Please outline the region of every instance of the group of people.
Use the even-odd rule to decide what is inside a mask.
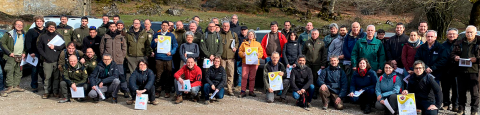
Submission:
[[[416,30],[406,34],[404,24],[396,23],[395,35],[386,40],[384,29],[376,30],[374,25],[368,25],[364,31],[358,22],[352,23],[349,30],[346,25],[338,26],[335,22],[329,25],[330,33],[323,38],[310,22],[305,26],[306,31],[300,34],[291,29],[292,22],[284,21],[284,28],[279,32],[279,24],[275,21],[270,23],[271,31],[264,36],[256,36],[255,31],[239,24],[237,15],[233,15],[230,21],[220,22],[218,18],[213,18],[204,32],[199,25],[200,17],[195,15],[185,28],[182,21],[173,22],[165,21],[161,22],[161,29],[156,32],[151,29],[151,20],[143,20],[144,28],[138,19],[133,20],[133,24],[128,30],[118,15],[113,17],[113,22],[109,22],[109,16],[104,15],[102,25],[88,27],[88,17],[81,17],[81,27],[74,29],[67,24],[68,16],[61,16],[59,26],[52,22],[45,22],[42,16],[34,16],[35,27],[25,32],[23,30],[24,22],[20,20],[14,21],[12,30],[2,37],[0,47],[4,52],[6,80],[0,82],[0,89],[6,83],[5,89],[0,94],[5,97],[12,92],[25,92],[19,85],[22,74],[20,63],[28,56],[39,58],[39,63],[32,70],[32,79],[31,86],[34,92],[38,91],[38,74],[43,79],[44,89],[43,100],[52,97],[62,98],[59,103],[70,102],[69,89],[76,91],[78,87],[83,87],[87,96],[98,102],[102,97],[109,98],[116,104],[118,91],[123,92],[125,98],[132,97],[126,104],[134,104],[136,95],[148,94],[149,103],[156,105],[160,102],[155,100],[164,90],[166,99],[173,93],[175,103],[182,103],[184,97],[196,102],[203,97],[208,104],[223,98],[225,94],[234,96],[235,76],[238,76],[237,85],[241,86],[238,97],[255,96],[254,90],[256,75],[260,62],[250,63],[251,55],[249,48],[256,48],[255,57],[266,61],[263,70],[264,91],[266,95],[266,102],[271,103],[275,101],[275,95],[281,96],[278,101],[287,102],[287,93],[291,90],[298,106],[311,107],[310,100],[320,97],[323,103],[322,109],[327,109],[329,104],[340,110],[344,108],[343,102],[358,103],[365,114],[370,113],[372,107],[389,112],[385,108],[385,100],[389,101],[397,114],[397,95],[415,93],[417,108],[424,114],[438,114],[438,109],[451,110],[464,115],[467,90],[471,95],[471,114],[477,114],[479,101],[478,60],[480,56],[480,41],[476,35],[477,30],[476,26],[467,26],[465,36],[458,37],[458,29],[452,28],[447,30],[447,41],[440,43],[436,40],[438,32],[428,29],[427,22],[421,22]],[[269,72],[277,72],[282,78],[283,89],[274,91],[269,84]],[[66,43],[57,47],[49,42],[56,37],[62,38]],[[459,60],[468,60],[473,64],[468,67],[458,67]],[[183,87],[188,80],[191,90],[179,91],[178,84]],[[359,96],[354,93],[358,91],[363,92]],[[82,97],[77,101],[85,101]]]

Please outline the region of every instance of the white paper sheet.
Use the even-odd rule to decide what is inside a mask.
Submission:
[[[354,97],[358,97],[365,91],[363,90],[359,91],[355,91],[354,93]]]
[[[398,68],[394,71],[398,73],[398,74],[402,74],[402,76],[404,72],[402,71],[405,71],[401,68]]]
[[[258,59],[258,48],[256,47],[247,47],[245,50],[245,51],[247,55],[245,56],[246,64],[249,65],[257,65],[259,60]]]
[[[290,68],[289,66],[286,70],[287,74],[287,77],[285,78],[290,78],[291,72],[292,68],[293,69],[291,65]]]
[[[411,76],[409,75],[408,75],[402,80],[406,82],[405,83],[409,84],[408,83],[408,78]]]
[[[214,93],[211,95],[210,99],[213,99],[214,97],[219,91],[217,88]]]
[[[34,66],[37,66],[38,62],[38,58],[36,57],[32,58],[30,55],[30,54],[26,56],[27,58],[26,57],[26,62]]]
[[[157,47],[157,53],[161,53],[165,54],[169,52],[170,52],[172,46],[171,45],[171,38],[170,36],[166,36],[158,35],[157,40],[158,38]]]
[[[143,110],[147,110],[148,96],[148,94],[143,94],[140,96],[136,96],[135,105],[135,109]]]
[[[71,87],[70,89],[72,97],[73,98],[85,98],[84,88],[82,87],[76,87],[77,91],[75,92]]]
[[[275,72],[268,72],[269,83],[270,87],[273,91],[283,90],[283,84],[282,77],[283,76],[277,75],[281,72],[279,71]]]
[[[191,54],[195,54],[192,52],[186,51],[187,56],[188,55]]]
[[[58,35],[57,35],[47,44],[50,44],[56,46],[60,46],[64,44],[66,42]]]
[[[235,48],[235,41],[236,40],[232,39],[231,47],[232,49]]]
[[[472,67],[472,63],[470,59],[468,58],[460,58],[459,62],[459,66],[462,67]]]
[[[319,69],[317,72],[318,75],[320,75],[322,71],[322,69]]]
[[[351,65],[351,61],[345,60],[343,62],[344,65]]]
[[[203,66],[201,67],[206,68],[211,68],[209,67],[213,66],[213,62],[209,59],[205,58],[203,62]]]
[[[188,79],[184,80],[183,81],[184,84],[182,86],[182,83],[181,85],[179,81],[177,81],[177,86],[179,91],[183,91],[190,92],[191,88],[190,80]]]
[[[102,91],[101,91],[99,86],[97,84],[96,89],[96,91],[100,98],[103,100],[105,99],[105,97]]]
[[[21,64],[20,62],[20,66],[22,66],[28,63],[26,61],[22,59]]]
[[[385,99],[384,102],[384,104],[391,113],[394,114],[395,112],[391,106],[387,99]]]

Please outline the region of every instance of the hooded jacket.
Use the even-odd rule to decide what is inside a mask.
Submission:
[[[149,41],[148,37],[148,33],[141,28],[140,28],[138,32],[135,32],[134,29],[130,29],[127,33],[127,36],[125,36],[127,43],[128,48],[127,55],[131,57],[140,57],[149,56],[153,51],[150,46],[151,46],[151,41]]]
[[[221,56],[223,52],[223,43],[220,41],[223,41],[219,34],[220,33],[214,32],[206,32],[203,36],[202,34],[202,38],[200,38],[199,44],[201,52],[201,56],[199,57],[210,57],[210,55],[219,56]]]
[[[118,64],[123,64],[127,51],[127,46],[126,42],[127,42],[124,37],[125,36],[119,35],[121,34],[117,32],[115,33],[110,32],[112,31],[108,31],[101,40],[100,47],[100,54],[102,55],[106,53],[112,55],[112,59]]]

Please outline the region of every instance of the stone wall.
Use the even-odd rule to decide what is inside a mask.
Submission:
[[[92,0],[0,0],[0,4],[1,2],[2,4],[0,7],[0,11],[10,15],[23,15],[27,14],[40,15],[56,15],[65,14],[77,16],[89,15],[91,10],[91,5],[90,5]]]

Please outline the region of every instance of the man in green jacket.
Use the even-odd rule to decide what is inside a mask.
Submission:
[[[65,98],[57,102],[61,103],[70,102],[69,90],[70,88],[74,91],[78,91],[79,90],[78,87],[83,87],[84,96],[86,94],[88,86],[87,82],[87,78],[88,78],[87,72],[84,67],[80,64],[78,64],[77,56],[73,55],[71,55],[68,60],[69,60],[69,66],[64,68],[65,71],[61,74],[63,74],[63,81],[60,82],[60,85],[62,93],[64,97]],[[85,98],[81,98],[77,101],[83,101],[84,99]]]
[[[90,75],[93,71],[97,65],[98,64],[97,59],[97,55],[96,57],[95,53],[92,48],[87,48],[86,51],[85,55],[83,56],[84,62],[80,61],[84,66],[87,71],[88,75]]]
[[[305,47],[305,44],[307,41],[308,40],[312,37],[312,33],[311,32],[313,29],[314,28],[312,23],[310,22],[308,22],[305,28],[306,29],[305,32],[299,35],[298,44],[299,42],[302,46],[302,48]]]
[[[319,71],[319,69],[323,69],[326,67],[327,63],[327,53],[328,51],[326,47],[324,46],[326,45],[323,40],[319,39],[319,32],[317,29],[313,29],[312,31],[311,29],[311,39],[308,39],[303,47],[302,55],[303,54],[304,54],[306,58],[306,62],[308,67],[310,67],[313,73],[313,77],[314,81],[317,81],[318,77],[317,71]],[[318,97],[315,95],[319,92],[315,92],[313,95],[313,98],[315,99]],[[318,85],[315,87],[315,91],[318,91],[319,86]]]
[[[213,62],[215,56],[221,56],[223,52],[223,46],[222,39],[219,34],[220,33],[215,32],[215,30],[216,28],[214,23],[209,23],[208,27],[208,31],[197,41],[199,41],[200,53],[199,67],[203,68],[202,69],[203,76],[205,76],[206,72],[209,69],[203,67],[203,63],[208,63],[203,61],[205,60],[203,59],[209,59],[210,62]],[[192,28],[191,28],[191,30],[196,30]],[[194,41],[195,43],[195,38]]]
[[[5,34],[1,40],[1,47],[3,51],[6,55],[3,56],[3,59],[6,59],[5,70],[7,72],[6,83],[7,89],[3,91],[2,96],[4,97],[8,96],[9,93],[14,92],[21,92],[25,91],[25,90],[19,87],[19,84],[22,76],[22,72],[20,68],[20,63],[23,58],[24,60],[26,48],[25,48],[24,42],[25,44],[25,32],[21,29],[23,29],[24,22],[20,20],[16,20],[13,26],[13,30],[10,31]]]
[[[131,73],[127,75],[127,80],[129,79],[130,75],[135,69],[136,68],[139,61],[143,59],[147,61],[147,56],[152,56],[155,54],[154,53],[150,46],[151,42],[147,40],[149,40],[148,36],[149,34],[140,27],[141,25],[140,20],[136,19],[133,22],[133,29],[130,29],[127,33],[126,37],[127,43],[127,54],[126,58],[128,63],[128,67]]]
[[[226,71],[227,77],[227,90],[229,95],[233,95],[233,88],[234,82],[233,84],[234,78],[235,56],[236,48],[239,47],[239,42],[238,37],[236,33],[230,30],[230,22],[226,21],[222,22],[222,28],[220,33],[220,37],[222,38],[223,50],[221,64],[223,68],[224,66]]]
[[[373,38],[375,38],[374,33],[375,35],[375,26],[371,25],[367,26],[367,34],[365,38],[358,39],[353,49],[351,58],[353,69],[355,71],[357,67],[359,62],[357,61],[362,58],[366,58],[369,62],[373,70],[377,72],[377,74],[383,73],[382,72],[382,68],[384,68],[385,58],[385,53],[383,45],[380,40],[376,39]]]
[[[78,28],[73,31],[73,34],[72,39],[76,46],[76,49],[82,49],[83,47],[82,48],[83,43],[83,39],[88,36],[89,36],[88,19],[87,17],[82,17],[81,20],[81,27]]]
[[[63,14],[60,18],[61,23],[56,27],[56,32],[61,35],[62,35],[63,39],[64,39],[65,43],[66,44],[70,43],[72,41],[73,31],[73,27],[72,27],[68,25],[67,26],[68,18],[68,17],[64,15]]]
[[[101,26],[97,29],[98,35],[98,36],[103,37],[105,34],[109,29],[109,23],[108,25],[109,20],[109,16],[107,15],[103,15],[102,18],[103,22]]]

